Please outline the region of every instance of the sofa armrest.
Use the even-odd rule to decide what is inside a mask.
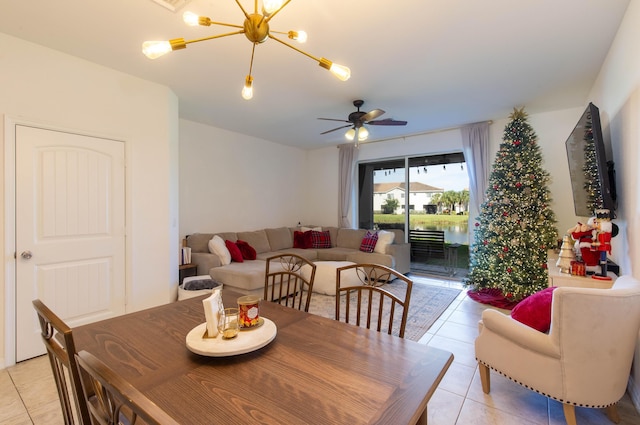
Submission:
[[[483,340],[483,332],[493,333],[513,343],[529,350],[545,356],[560,359],[560,350],[549,335],[538,331],[513,319],[510,316],[493,309],[488,309],[483,311],[480,329],[480,335],[475,343],[477,344]]]
[[[210,268],[222,266],[219,258],[216,254],[208,253],[193,252],[191,257],[192,263],[197,265],[197,275],[209,275]]]
[[[402,274],[406,274],[410,272],[411,265],[410,262],[410,243],[394,243],[386,246],[385,254],[393,256],[395,260],[395,265],[394,269]]]

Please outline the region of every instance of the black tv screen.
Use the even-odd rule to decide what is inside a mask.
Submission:
[[[610,217],[615,218],[615,194],[613,162],[607,161],[600,120],[599,109],[590,102],[586,109],[566,142],[566,148],[576,216],[587,217],[595,216],[595,209],[610,209]]]

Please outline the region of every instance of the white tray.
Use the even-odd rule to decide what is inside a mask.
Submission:
[[[238,335],[234,338],[229,340],[222,339],[220,334],[215,338],[203,338],[206,328],[206,322],[198,325],[187,334],[186,339],[187,348],[194,353],[205,356],[220,357],[237,355],[247,353],[262,348],[271,342],[275,337],[277,333],[277,328],[274,322],[267,318],[261,317],[264,321],[263,325],[259,326],[254,329],[240,331]]]

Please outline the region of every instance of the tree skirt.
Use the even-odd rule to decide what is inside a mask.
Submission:
[[[493,306],[498,308],[512,310],[518,303],[518,301],[511,300],[505,297],[500,289],[496,288],[482,288],[478,290],[471,289],[466,292],[468,296],[475,301]]]

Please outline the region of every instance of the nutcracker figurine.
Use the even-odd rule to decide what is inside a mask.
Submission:
[[[617,235],[618,227],[610,221],[610,211],[607,209],[599,209],[595,211],[595,216],[593,220],[593,230],[591,246],[592,251],[599,252],[599,256],[600,273],[592,275],[592,278],[602,280],[611,280],[607,273],[607,253],[611,255],[611,238]]]

